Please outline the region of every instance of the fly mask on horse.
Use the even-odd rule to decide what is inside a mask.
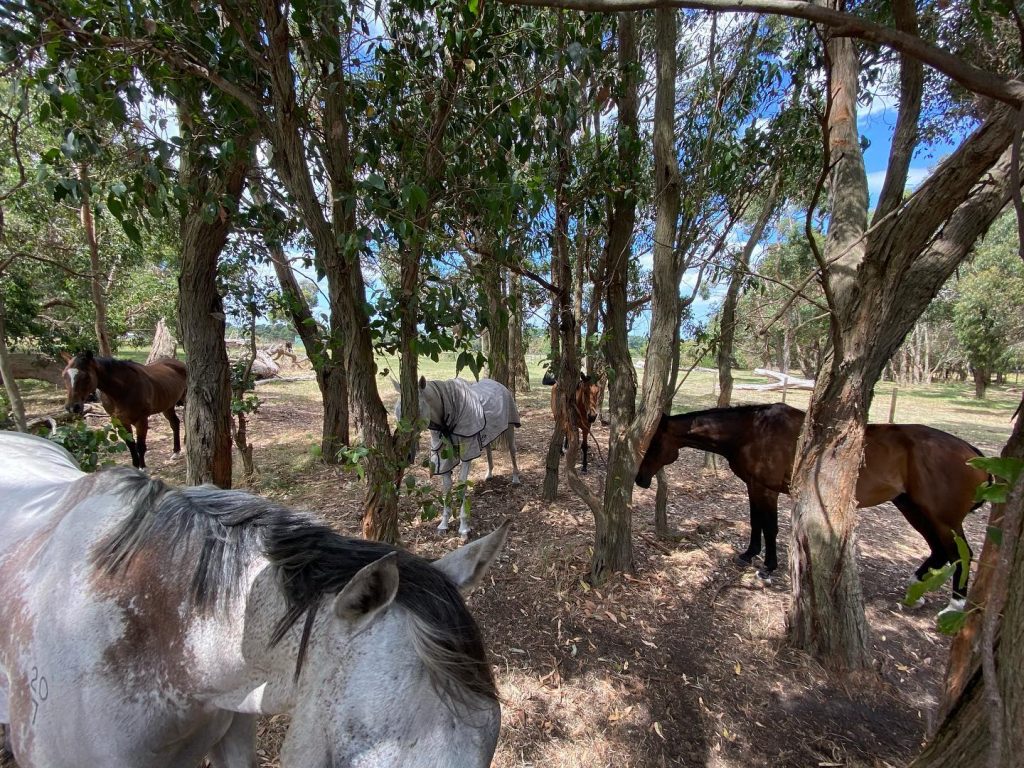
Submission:
[[[0,660],[0,723],[8,724],[15,756],[22,768],[101,765],[105,768],[196,768],[208,757],[217,768],[254,766],[256,715],[288,712],[293,717],[279,757],[284,768],[365,766],[482,768],[490,764],[500,725],[500,709],[481,635],[460,594],[478,585],[506,539],[507,526],[432,563],[380,543],[344,538],[313,519],[251,495],[208,487],[174,489],[125,467],[84,476],[67,453],[47,440],[0,432],[0,492],[6,500],[0,515]]]
[[[452,471],[457,464],[460,468],[459,485],[461,496],[459,535],[466,539],[470,531],[469,518],[469,502],[465,491],[472,460],[486,451],[488,465],[487,480],[493,476],[492,443],[507,432],[510,456],[513,468],[512,485],[520,484],[516,453],[514,428],[520,426],[519,413],[512,393],[499,382],[485,378],[473,383],[460,379],[428,381],[422,376],[419,382],[419,414],[430,430],[433,473],[441,476],[444,497],[441,521],[437,530],[446,533],[451,516]],[[396,406],[396,416],[401,417],[401,401]]]

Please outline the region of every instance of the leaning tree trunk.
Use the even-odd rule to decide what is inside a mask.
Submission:
[[[91,191],[87,165],[83,162],[79,167],[80,216],[90,257],[90,289],[95,312],[94,326],[100,355],[107,357],[112,356],[106,311],[106,299],[104,294],[99,250],[91,204]]]
[[[953,641],[938,727],[911,768],[936,768],[952,765],[962,768],[1016,768],[1024,751],[1024,687],[1020,683],[1020,670],[1024,668],[1024,477],[1022,473],[1006,504],[992,505],[988,529],[1001,531],[1000,536],[987,535],[969,596],[969,611],[966,625]],[[1024,416],[1018,414],[1013,432],[1001,455],[1024,460]],[[983,661],[986,653],[997,683],[998,701],[985,675]],[[992,646],[989,651],[984,624],[991,621]]]
[[[191,110],[179,109],[179,118],[186,133],[186,142],[180,163],[179,176],[189,195],[189,205],[181,221],[182,254],[179,281],[178,326],[186,356],[188,375],[184,416],[185,451],[187,460],[186,481],[189,485],[212,483],[225,489],[232,485],[231,385],[229,362],[224,342],[225,316],[222,299],[217,287],[217,262],[231,230],[232,214],[237,207],[247,174],[249,136],[238,136],[236,145],[241,149],[215,170],[204,165],[189,132]],[[205,211],[211,197],[221,202],[219,214],[209,221]]]
[[[298,335],[302,339],[306,354],[313,368],[324,407],[324,415],[321,433],[321,456],[330,458],[337,455],[338,449],[350,443],[349,401],[347,377],[344,365],[343,346],[339,344],[328,345],[304,295],[281,243],[275,240],[267,240],[267,246],[286,310]],[[267,196],[260,179],[253,179],[252,190],[254,201],[261,205],[267,205]]]

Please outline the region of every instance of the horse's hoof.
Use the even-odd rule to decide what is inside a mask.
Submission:
[[[438,534],[444,535],[447,534],[449,529],[447,525],[439,525],[436,530],[437,530]]]
[[[173,452],[170,457],[170,461],[175,462],[181,459],[182,458],[182,454],[179,450],[178,452]]]
[[[459,532],[460,538],[464,544],[469,541],[470,535],[470,530],[468,529],[466,530],[460,530]]]
[[[922,607],[926,601],[924,597],[920,597],[912,603],[902,603],[903,606],[910,609],[916,609]]]
[[[938,616],[943,616],[949,613],[958,612],[963,612],[966,607],[966,600],[963,598],[953,598],[946,607],[939,611]]]
[[[756,578],[764,585],[769,587],[772,583],[772,572],[764,569],[759,569],[756,573]]]
[[[749,567],[753,565],[753,560],[754,556],[746,555],[745,553],[741,553],[734,556],[734,562],[739,565],[745,567]]]
[[[514,485],[520,485],[522,484],[520,478],[517,473],[512,476],[511,484]]]

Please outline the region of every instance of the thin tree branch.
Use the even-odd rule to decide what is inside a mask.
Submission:
[[[988,96],[1014,106],[1024,104],[1024,82],[1015,78],[1008,78],[971,65],[960,58],[911,34],[860,18],[856,15],[802,0],[500,0],[503,4],[568,9],[593,12],[612,13],[669,7],[736,12],[764,13],[797,18],[831,27],[833,36],[857,38],[884,45],[912,56],[959,83],[969,91]]]

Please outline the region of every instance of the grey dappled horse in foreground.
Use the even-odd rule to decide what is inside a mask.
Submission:
[[[422,376],[419,381],[419,417],[426,421],[431,435],[431,466],[433,473],[441,476],[444,497],[442,515],[437,531],[447,532],[451,516],[450,501],[453,469],[458,464],[460,468],[460,485],[463,494],[460,509],[460,536],[467,538],[470,531],[468,498],[464,492],[472,460],[486,450],[488,466],[487,479],[493,477],[493,462],[491,444],[503,434],[508,434],[508,445],[513,468],[512,485],[520,484],[516,453],[514,428],[520,427],[520,419],[513,394],[499,382],[485,378],[473,383],[460,379],[428,381]],[[396,417],[401,418],[401,400],[395,407]]]
[[[257,715],[288,712],[292,719],[279,757],[284,768],[436,768],[481,768],[490,765],[500,727],[500,709],[481,635],[461,595],[480,582],[505,541],[507,526],[432,563],[387,545],[342,537],[313,519],[252,495],[205,486],[177,490],[128,467],[83,475],[69,454],[52,442],[13,432],[0,437],[0,676],[0,723],[6,724],[19,768],[198,768],[206,757],[214,768],[254,767]]]

